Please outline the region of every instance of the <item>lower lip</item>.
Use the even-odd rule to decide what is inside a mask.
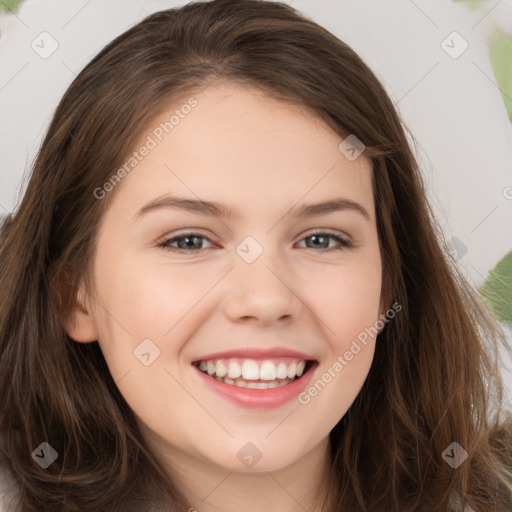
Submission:
[[[262,389],[249,389],[227,384],[207,375],[194,366],[195,372],[209,388],[223,397],[240,406],[253,409],[271,409],[279,407],[292,400],[306,388],[312,377],[313,372],[317,365],[316,361],[308,371],[291,383],[274,388]]]

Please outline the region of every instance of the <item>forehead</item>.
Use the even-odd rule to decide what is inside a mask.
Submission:
[[[364,154],[352,162],[338,148],[343,138],[326,125],[311,108],[273,99],[256,88],[227,83],[211,86],[196,94],[185,96],[162,109],[158,116],[143,130],[135,151],[145,145],[151,148],[122,182],[123,197],[133,204],[168,193],[175,193],[188,197],[218,200],[241,211],[250,207],[260,208],[285,203],[290,207],[300,201],[311,202],[341,195],[363,203],[373,217],[373,201],[371,183],[371,162]]]

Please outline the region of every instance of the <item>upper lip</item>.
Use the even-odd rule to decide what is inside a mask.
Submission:
[[[259,359],[283,357],[292,357],[307,361],[316,359],[312,356],[302,352],[282,347],[274,347],[272,348],[240,348],[227,351],[217,352],[202,356],[193,360],[193,363],[203,361],[214,359],[240,358],[249,359]]]

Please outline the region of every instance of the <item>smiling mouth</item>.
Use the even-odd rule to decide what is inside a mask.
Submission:
[[[318,363],[314,360],[299,360],[291,358],[279,358],[275,360],[268,360],[260,361],[252,359],[242,360],[238,359],[201,361],[194,362],[193,366],[209,377],[225,384],[250,389],[270,389],[285,386],[297,380],[307,373]]]

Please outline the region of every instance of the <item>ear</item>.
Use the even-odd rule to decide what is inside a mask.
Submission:
[[[96,341],[98,337],[96,326],[92,314],[91,301],[87,299],[88,295],[85,289],[85,285],[82,282],[71,298],[69,312],[67,319],[64,326],[67,333],[74,341],[85,343]]]

